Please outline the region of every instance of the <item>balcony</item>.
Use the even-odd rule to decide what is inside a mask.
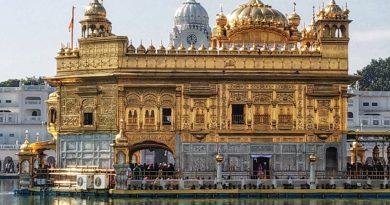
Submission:
[[[42,117],[40,116],[28,116],[30,117],[25,117],[24,120],[27,121],[39,121],[39,123],[42,119]]]
[[[1,145],[0,146],[0,150],[19,150],[20,146],[21,145],[11,144],[3,144]]]
[[[244,115],[232,115],[232,124],[235,125],[241,125],[245,124],[244,117]]]
[[[291,115],[279,115],[278,120],[278,129],[285,130],[291,130],[293,127],[293,116]]]
[[[41,104],[41,100],[25,100],[25,104],[28,105],[40,105]]]

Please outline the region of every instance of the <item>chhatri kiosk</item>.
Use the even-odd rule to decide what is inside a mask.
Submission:
[[[217,166],[216,155],[223,155],[222,172],[224,176],[239,177],[256,175],[261,167],[267,178],[295,173],[306,176],[310,168],[309,154],[316,157],[315,167],[318,172],[336,173],[345,169],[347,151],[342,144],[347,128],[347,87],[353,79],[348,73],[349,9],[343,9],[332,0],[314,15],[308,28],[300,26],[301,19],[294,8],[289,16],[259,0],[245,1],[229,14],[219,13],[210,35],[205,12],[199,12],[201,5],[194,0],[186,0],[175,18],[190,29],[183,33],[176,30],[171,35],[172,42],[168,45],[134,45],[126,36],[114,35],[112,23],[108,20],[106,10],[98,0],[92,0],[86,9],[80,24],[81,35],[78,41],[79,48],[61,48],[58,53],[56,75],[46,80],[58,89],[48,100],[49,120],[48,129],[54,137],[51,142],[30,145],[27,140],[19,152],[21,172],[32,175],[34,160],[39,160],[43,149],[55,149],[57,153],[57,165],[59,169],[83,167],[95,167],[99,169],[111,169],[115,166],[140,161],[138,151],[148,149],[164,149],[174,156],[176,172],[182,177],[198,175],[215,178]],[[209,41],[198,46],[199,38]],[[203,22],[198,27],[196,23],[191,24],[185,21]]]

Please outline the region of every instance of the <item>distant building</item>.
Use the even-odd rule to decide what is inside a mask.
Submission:
[[[17,158],[15,150],[18,150],[19,145],[23,143],[26,135],[26,130],[28,130],[29,141],[34,143],[37,139],[37,135],[39,141],[49,140],[51,137],[48,133],[46,128],[47,116],[47,106],[45,102],[48,98],[49,94],[56,89],[47,85],[24,85],[20,84],[19,87],[0,87],[0,159],[2,163],[2,172],[6,163],[3,162],[11,159],[16,160]]]
[[[356,141],[360,142],[365,150],[365,156],[358,160],[358,162],[373,164],[375,163],[375,161],[388,164],[390,156],[388,149],[390,146],[390,92],[386,91],[366,91],[350,90],[349,93],[353,96],[348,99],[348,128],[350,131],[347,138],[347,142],[346,146],[352,148],[352,143]],[[374,149],[379,154],[379,158],[375,160],[374,153]],[[347,155],[349,162],[353,151],[352,149]]]
[[[355,95],[348,100],[348,129],[353,130],[359,129],[361,131],[390,131],[390,92],[384,91],[363,91],[351,90],[350,93]]]

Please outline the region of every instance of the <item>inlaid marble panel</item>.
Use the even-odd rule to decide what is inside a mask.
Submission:
[[[60,146],[62,146],[58,148],[59,152],[59,157],[60,155],[59,164],[61,167],[65,167],[71,165],[98,166],[100,168],[111,168],[113,161],[113,151],[110,145],[114,139],[115,133],[111,134],[94,134],[72,135],[63,135],[59,136]]]

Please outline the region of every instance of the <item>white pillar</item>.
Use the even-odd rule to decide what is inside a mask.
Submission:
[[[315,170],[315,166],[316,156],[313,154],[309,156],[310,164],[310,189],[316,189],[316,181]]]
[[[217,189],[222,189],[222,162],[217,162]]]
[[[222,163],[224,159],[224,157],[218,150],[218,153],[215,158],[216,159],[217,167],[217,189],[222,189]]]

